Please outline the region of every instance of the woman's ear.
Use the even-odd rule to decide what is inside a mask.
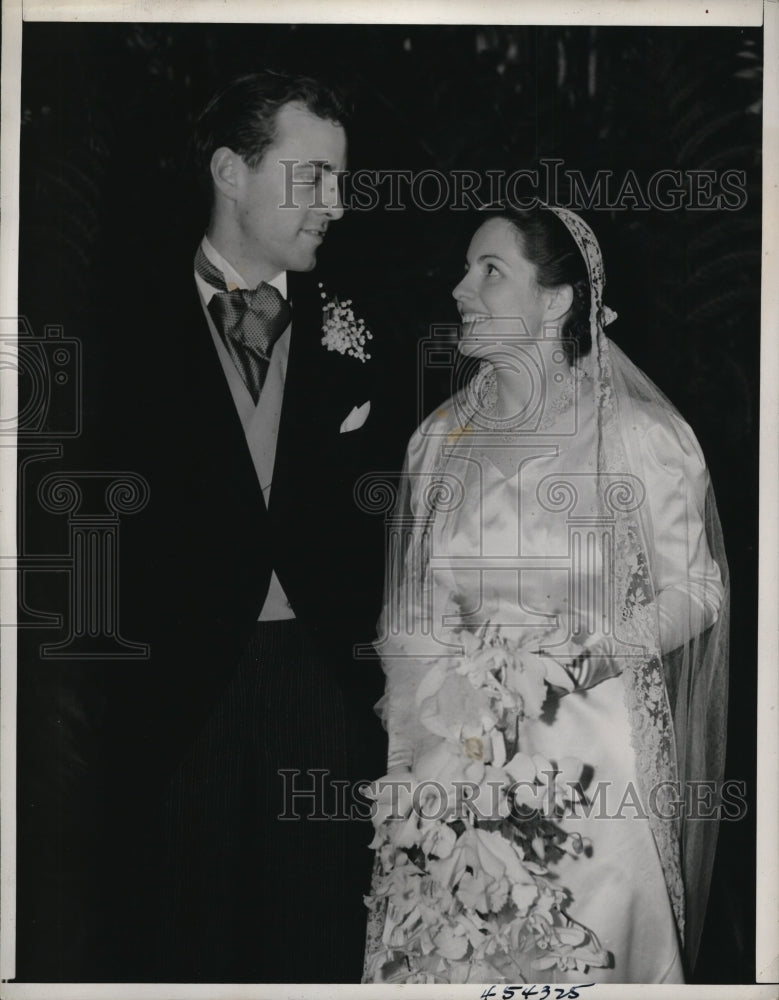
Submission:
[[[558,321],[566,315],[572,306],[573,300],[573,290],[571,285],[565,284],[548,290],[547,293],[547,306],[545,320],[554,322]]]
[[[241,183],[242,172],[246,168],[240,156],[227,147],[219,147],[213,153],[210,164],[211,175],[215,189],[228,199],[235,200]]]

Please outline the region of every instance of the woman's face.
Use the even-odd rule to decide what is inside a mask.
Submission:
[[[471,241],[466,258],[466,274],[452,292],[463,322],[459,349],[466,354],[488,354],[491,345],[521,339],[535,338],[541,335],[549,301],[549,292],[537,284],[535,266],[521,253],[516,230],[511,223],[501,218],[494,218],[485,222],[476,232]]]

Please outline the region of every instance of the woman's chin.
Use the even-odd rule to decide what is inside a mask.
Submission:
[[[498,346],[493,340],[467,336],[461,338],[458,342],[458,349],[461,354],[468,357],[486,358],[493,354]]]

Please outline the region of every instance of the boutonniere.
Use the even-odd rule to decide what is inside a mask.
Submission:
[[[365,343],[373,339],[372,333],[366,328],[363,320],[356,318],[351,307],[352,299],[341,301],[336,297],[329,300],[321,282],[319,282],[320,296],[325,302],[323,309],[324,316],[322,344],[330,351],[334,351],[354,357],[364,363],[371,358],[371,354],[365,352]]]

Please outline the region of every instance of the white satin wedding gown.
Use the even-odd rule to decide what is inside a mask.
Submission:
[[[509,441],[461,432],[450,402],[425,421],[408,446],[412,513],[423,517],[421,493],[430,471],[437,468],[458,479],[462,487],[462,502],[432,519],[430,555],[434,621],[450,604],[453,595],[470,625],[488,620],[509,635],[537,634],[539,647],[565,652],[573,630],[584,625],[587,615],[610,614],[608,566],[609,525],[599,522],[596,492],[596,421],[586,393],[574,425],[568,412],[559,413],[538,433]],[[639,798],[637,772],[640,766],[633,743],[623,673],[586,690],[549,698],[543,718],[526,723],[520,735],[520,749],[552,759],[574,755],[592,772],[592,815],[567,818],[562,825],[591,841],[591,856],[565,857],[555,871],[572,894],[569,915],[593,930],[613,957],[612,969],[591,969],[587,981],[634,983],[683,983],[680,939],[658,850]],[[720,574],[707,549],[703,528],[702,487],[705,466],[693,434],[679,417],[679,435],[669,434],[647,408],[630,438],[641,451],[643,485],[652,514],[652,573],[656,594],[666,593],[665,630],[673,634],[695,603],[705,624],[716,618]],[[390,761],[414,754],[389,719]],[[556,981],[583,981],[582,973],[558,974]],[[672,634],[663,638],[672,647],[689,637]],[[449,441],[445,466],[441,466],[442,440]]]

